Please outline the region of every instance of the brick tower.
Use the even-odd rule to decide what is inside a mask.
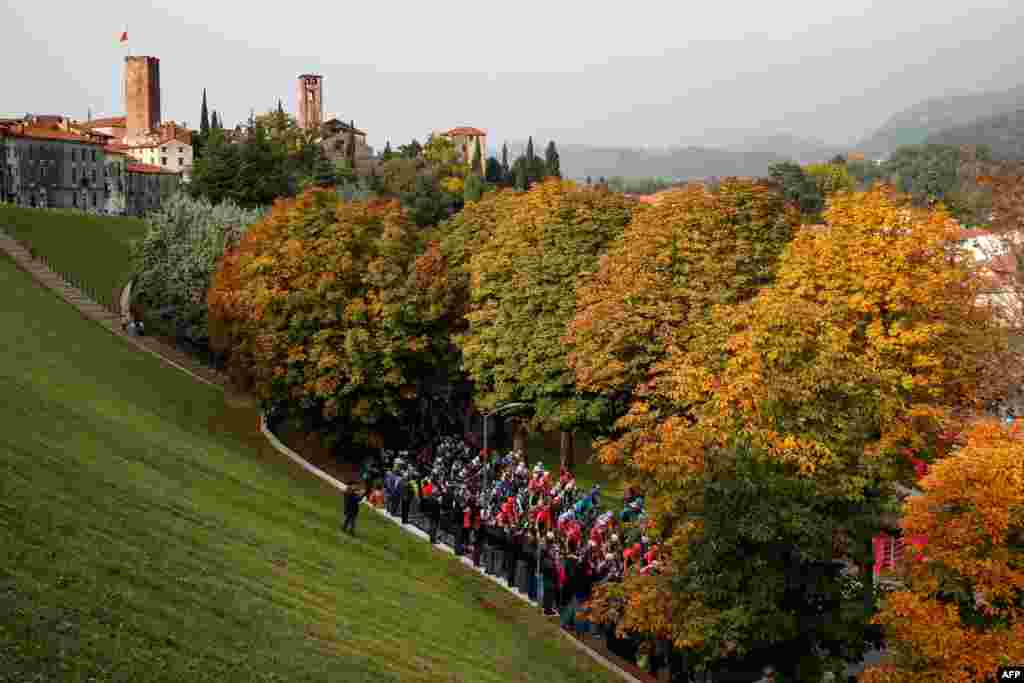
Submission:
[[[303,129],[318,129],[323,122],[322,84],[323,76],[311,74],[303,74],[298,77],[298,126]]]
[[[159,127],[161,120],[161,114],[159,68],[159,58],[147,56],[126,56],[125,68],[126,130],[128,138],[137,138],[156,131]]]

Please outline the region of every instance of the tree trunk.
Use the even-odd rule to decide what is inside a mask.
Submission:
[[[472,430],[473,422],[474,406],[471,401],[467,402],[463,418],[463,424],[464,430],[463,437],[466,439]]]
[[[522,453],[525,461],[527,452],[527,442],[529,434],[529,429],[527,423],[522,420],[515,420],[512,422],[513,434],[513,450]]]
[[[560,455],[561,469],[564,471],[573,472],[575,464],[575,448],[574,433],[570,431],[560,431]]]

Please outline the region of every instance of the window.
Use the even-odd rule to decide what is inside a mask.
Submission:
[[[97,199],[97,195],[94,191],[92,194],[92,204],[94,207],[98,205]]]
[[[76,167],[72,167],[72,185],[76,185],[78,180],[77,173],[78,169]]]
[[[162,146],[160,149],[161,154],[162,153],[166,153],[167,151],[166,146]]]
[[[78,206],[78,195],[77,191],[73,191],[72,194],[73,206],[76,207]]]
[[[96,170],[94,167],[91,171],[91,181],[96,182],[97,177]]]
[[[178,161],[178,166],[181,167],[183,166],[184,162],[183,158],[179,158]]]
[[[94,162],[98,161],[97,160],[97,156],[96,151],[97,150],[93,149],[91,155],[91,160]]]
[[[167,157],[165,156],[163,157],[161,157],[161,164],[162,166],[166,166],[168,164]]]
[[[77,161],[77,149],[73,148],[72,149],[72,162]]]

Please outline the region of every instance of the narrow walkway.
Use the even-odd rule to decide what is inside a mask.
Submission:
[[[121,326],[123,313],[116,313],[93,301],[79,289],[66,282],[40,259],[34,258],[26,248],[3,231],[0,226],[0,249],[11,257],[19,267],[26,271],[36,280],[73,306],[86,318],[96,322],[140,349],[157,357],[165,364],[187,373],[195,379],[206,384],[224,387],[228,385],[228,377],[200,363],[176,348],[151,337],[129,335]]]

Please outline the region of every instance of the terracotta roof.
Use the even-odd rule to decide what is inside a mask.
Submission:
[[[112,143],[104,146],[104,152],[108,154],[114,154],[127,155],[128,146],[118,143]]]
[[[459,127],[453,128],[445,132],[444,135],[451,136],[467,136],[471,137],[480,136],[486,136],[486,132],[482,130],[472,127]]]
[[[128,164],[126,170],[131,173],[158,174],[168,174],[177,175],[177,172],[161,168],[161,167],[148,164]]]
[[[88,144],[103,145],[102,141],[96,139],[85,135],[57,129],[33,127],[15,127],[8,129],[8,134],[14,137],[21,137],[35,139],[76,142]]]
[[[330,128],[335,126],[329,125],[335,123],[340,124],[336,127],[340,127],[343,131],[347,132],[351,130],[356,134],[366,136],[365,132],[357,128],[353,128],[350,123],[342,121],[335,117],[333,117],[322,123],[322,127],[326,127]]]
[[[80,124],[83,128],[87,128],[91,129],[108,127],[115,128],[122,128],[126,127],[126,116],[121,116],[119,117],[109,117],[87,121]]]

